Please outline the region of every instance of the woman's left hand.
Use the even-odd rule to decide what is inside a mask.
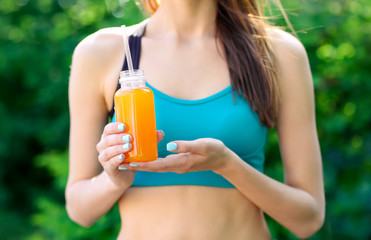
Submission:
[[[130,170],[146,171],[153,172],[169,172],[184,173],[196,171],[202,171],[211,170],[216,172],[224,167],[231,152],[220,140],[209,138],[203,138],[192,141],[174,141],[167,144],[167,150],[179,154],[171,154],[164,158],[159,158],[154,161],[148,162],[139,162],[125,163],[120,165],[126,167]]]

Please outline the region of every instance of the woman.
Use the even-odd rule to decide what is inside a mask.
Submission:
[[[313,90],[310,69],[305,51],[299,40],[284,32],[270,27],[263,22],[255,0],[163,0],[160,5],[153,1],[146,2],[155,12],[149,20],[131,27],[131,47],[137,67],[145,72],[149,87],[154,91],[156,106],[156,123],[158,128],[159,154],[160,158],[153,162],[124,164],[125,152],[130,151],[132,136],[122,133],[126,126],[120,122],[107,123],[107,114],[111,111],[119,74],[123,64],[124,49],[121,28],[102,29],[83,40],[76,48],[73,57],[69,91],[71,119],[70,144],[70,169],[66,192],[66,208],[71,219],[83,226],[90,226],[118,201],[122,223],[119,239],[216,239],[270,239],[270,234],[263,216],[263,211],[302,239],[314,234],[323,225],[325,208],[320,151],[316,131]],[[285,174],[285,183],[278,182],[263,174],[264,150],[267,128],[277,127]]]

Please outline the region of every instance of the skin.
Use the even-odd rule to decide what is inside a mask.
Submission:
[[[112,106],[113,98],[124,56],[121,31],[119,27],[100,30],[85,39],[75,48],[71,69],[69,93],[71,121],[70,138],[70,166],[66,194],[66,208],[71,219],[83,226],[90,226],[118,201],[122,222],[122,229],[118,239],[258,239],[271,239],[264,219],[263,212],[269,215],[300,238],[306,238],[314,234],[323,224],[325,208],[320,151],[316,129],[312,79],[305,49],[297,39],[280,30],[267,30],[278,62],[278,84],[281,98],[277,129],[285,175],[284,183],[279,182],[259,172],[243,161],[219,140],[210,138],[191,141],[175,141],[177,148],[171,156],[151,162],[141,163],[131,166],[120,158],[125,151],[121,123],[107,123],[107,114]],[[173,97],[192,100],[204,98],[218,92],[230,84],[227,65],[224,59],[217,50],[214,37],[215,2],[211,0],[206,1],[188,0],[179,1],[163,0],[159,9],[149,21],[142,43],[140,67],[146,74],[148,82],[157,89]],[[198,186],[131,187],[137,169],[143,171],[184,173],[192,171],[211,170],[229,180],[237,189],[232,189]],[[162,140],[164,133],[158,130],[158,141]],[[118,166],[127,167],[125,171],[119,170]],[[138,26],[128,28],[129,33]]]

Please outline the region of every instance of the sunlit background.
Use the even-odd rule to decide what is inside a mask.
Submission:
[[[133,0],[0,0],[0,164],[0,239],[26,239],[30,240],[49,239],[115,239],[119,231],[120,221],[116,207],[89,229],[82,228],[68,219],[64,206],[64,190],[68,168],[68,139],[69,123],[67,89],[72,54],[75,47],[83,38],[101,28],[135,24],[145,18]],[[371,0],[281,0],[297,33],[307,50],[310,59],[316,96],[317,123],[323,159],[327,208],[325,225],[312,239],[355,239],[366,240],[371,238],[371,130]],[[282,168],[275,131],[271,131],[267,147],[266,174],[282,181]],[[296,239],[293,235],[273,221],[268,219],[270,229],[275,239]],[[284,22],[273,5],[273,14],[278,16],[271,21],[283,26]]]

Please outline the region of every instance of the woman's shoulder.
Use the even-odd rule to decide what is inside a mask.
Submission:
[[[280,88],[281,96],[300,92],[304,94],[308,89],[312,89],[312,79],[311,75],[309,62],[307,54],[305,49],[302,43],[294,36],[284,31],[279,29],[272,28],[266,31],[271,44],[271,48],[275,58],[276,66],[278,77],[278,84]],[[307,89],[307,90],[303,90],[303,87]]]
[[[114,27],[101,29],[82,40],[76,47],[73,53],[72,59],[70,79],[69,79],[71,91],[77,92],[81,95],[83,89],[89,89],[85,86],[90,86],[89,91],[102,95],[108,95],[109,89],[115,89],[117,85],[117,80],[123,64],[125,51],[124,50],[123,37],[121,27]],[[127,34],[130,35],[137,29],[138,25],[127,27]],[[112,98],[112,93],[110,93],[110,98]]]
[[[303,45],[298,38],[297,38],[293,35],[281,29],[277,28],[267,28],[266,32],[269,40],[270,41],[273,52],[274,53],[276,58],[280,61],[280,59],[299,59],[306,58],[306,51]]]
[[[77,60],[89,61],[91,63],[108,64],[112,61],[116,61],[115,55],[122,57],[124,53],[123,36],[122,29],[119,27],[110,27],[101,29],[83,39],[76,47],[73,54],[73,58]],[[126,28],[128,36],[134,33],[140,26],[140,24],[135,24],[137,25],[130,26]]]

